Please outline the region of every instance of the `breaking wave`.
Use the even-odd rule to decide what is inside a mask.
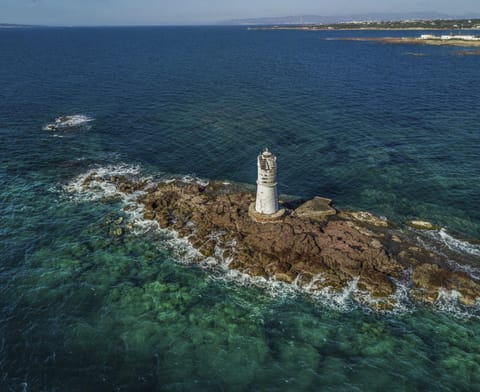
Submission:
[[[474,256],[480,256],[480,246],[471,244],[471,243],[457,239],[447,233],[445,229],[442,229],[436,233],[436,237],[451,250],[468,254]]]
[[[470,308],[468,309],[458,304],[458,301],[461,296],[459,292],[455,290],[451,290],[439,289],[437,300],[433,304],[434,309],[441,312],[453,315],[458,318],[465,319],[473,317],[480,318],[480,310],[479,312],[480,303],[478,300],[475,308]]]
[[[82,174],[79,175],[71,181],[62,187],[67,198],[74,201],[90,201],[113,197],[118,198],[122,198],[126,202],[133,200],[138,196],[138,192],[128,196],[119,191],[113,182],[109,181],[110,177],[117,176],[126,176],[140,178],[140,167],[126,164],[119,164],[117,165],[111,165],[103,167],[95,167]],[[94,176],[97,178],[86,184],[87,179]]]
[[[423,238],[419,236],[417,240],[421,246],[428,250],[433,251],[444,256],[450,267],[454,270],[464,272],[472,278],[480,281],[480,265],[479,261],[480,251],[480,246],[456,238],[449,234],[443,227],[441,230],[426,232]],[[457,260],[463,260],[460,262]]]
[[[190,184],[197,184],[203,186],[207,186],[210,182],[207,180],[192,176],[188,175],[187,175],[176,178],[176,177],[164,179],[163,182],[167,183],[171,183],[177,181],[179,181]]]
[[[95,120],[88,116],[80,114],[76,115],[72,115],[62,116],[57,118],[52,122],[45,125],[42,129],[47,131],[51,131],[64,130],[72,128],[85,127],[91,122]]]

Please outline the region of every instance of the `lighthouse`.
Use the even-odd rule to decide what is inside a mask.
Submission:
[[[271,153],[267,147],[257,158],[258,177],[257,178],[257,191],[255,207],[255,211],[260,214],[270,215],[275,214],[278,210],[278,204],[277,181],[276,177],[277,175],[277,171],[276,156]]]
[[[282,218],[285,213],[285,209],[279,209],[277,186],[277,167],[276,156],[274,155],[266,148],[257,158],[257,168],[258,172],[257,179],[257,190],[255,203],[250,204],[249,214],[252,219],[259,223],[273,223]]]

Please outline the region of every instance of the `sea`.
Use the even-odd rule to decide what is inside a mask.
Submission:
[[[432,306],[411,303],[406,285],[397,289],[398,305],[391,311],[377,312],[355,302],[350,294],[356,287],[316,296],[277,282],[254,279],[229,271],[224,263],[196,262],[195,250],[173,233],[160,229],[125,207],[129,202],[108,185],[87,192],[80,186],[87,173],[134,176],[151,182],[178,179],[194,182],[224,181],[255,189],[257,154],[267,147],[277,155],[279,192],[285,197],[307,199],[317,195],[333,199],[336,208],[370,211],[438,252],[455,252],[450,265],[480,277],[480,55],[470,48],[338,40],[347,37],[418,36],[420,32],[374,31],[265,31],[236,27],[94,27],[90,28],[21,28],[0,30],[0,391],[480,391],[480,304],[469,309],[457,305],[455,293],[443,292]],[[404,226],[408,219],[427,220],[442,228],[425,234]],[[474,261],[467,266],[462,265],[464,257]]]

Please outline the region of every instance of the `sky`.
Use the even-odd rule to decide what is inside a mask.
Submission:
[[[0,0],[0,23],[40,24],[45,25],[162,25],[209,24],[233,19],[300,15],[305,14],[324,15],[351,15],[356,13],[363,14],[373,12],[438,12],[456,15],[480,12],[480,0],[322,0]]]

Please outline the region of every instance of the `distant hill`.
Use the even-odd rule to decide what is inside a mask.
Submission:
[[[0,28],[29,28],[38,27],[42,27],[44,26],[34,25],[14,24],[4,23],[0,23]]]
[[[359,14],[331,16],[305,15],[278,17],[251,18],[245,19],[236,19],[218,23],[224,25],[297,25],[326,24],[341,23],[359,21],[393,21],[416,20],[428,20],[480,18],[480,14],[474,13],[467,15],[458,16],[453,16],[436,12],[414,12],[412,13],[377,13]]]

